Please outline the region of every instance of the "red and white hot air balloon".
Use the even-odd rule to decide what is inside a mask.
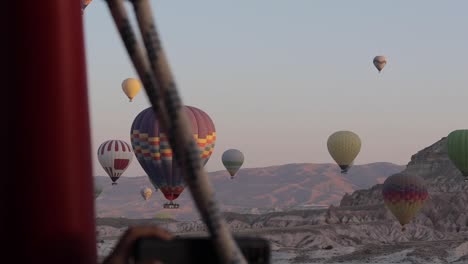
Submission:
[[[98,158],[101,165],[113,182],[112,185],[116,185],[116,182],[129,166],[133,158],[133,153],[132,149],[129,144],[124,141],[120,140],[108,140],[101,144],[98,150]]]

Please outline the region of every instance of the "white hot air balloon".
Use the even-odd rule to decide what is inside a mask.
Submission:
[[[231,175],[231,179],[233,179],[235,175],[242,165],[244,161],[244,156],[242,152],[236,149],[229,149],[224,152],[222,156],[222,162],[226,169],[229,173]]]
[[[101,144],[97,152],[99,161],[101,165],[113,182],[112,185],[116,185],[116,182],[129,166],[133,158],[133,153],[132,149],[129,144],[124,141],[120,140],[108,140]]]
[[[387,60],[385,56],[383,56],[379,55],[381,56],[376,56],[373,60],[373,62],[374,66],[378,69],[379,73],[381,72],[387,63]]]
[[[147,187],[145,187],[141,189],[140,193],[145,200],[147,200],[151,197],[153,192],[151,188]]]

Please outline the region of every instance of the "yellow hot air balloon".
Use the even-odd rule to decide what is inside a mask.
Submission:
[[[139,80],[132,78],[126,78],[122,83],[122,88],[124,92],[130,100],[131,103],[133,99],[137,94],[138,94],[141,89],[141,83]]]
[[[342,170],[341,172],[345,175],[348,170],[353,164],[354,160],[360,152],[361,146],[361,141],[358,135],[350,131],[338,131],[329,136],[327,143],[328,150],[330,154],[335,161]]]

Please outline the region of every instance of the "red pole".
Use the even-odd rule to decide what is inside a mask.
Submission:
[[[91,150],[82,17],[80,0],[45,0],[41,1],[21,0],[7,1],[4,12],[8,23],[2,26],[8,30],[3,44],[7,43],[8,48],[3,50],[8,59],[3,61],[10,72],[4,88],[4,100],[8,100],[7,106],[8,126],[7,131],[8,173],[1,175],[1,235],[8,248],[2,248],[2,263],[46,263],[51,264],[76,263],[83,264],[96,263],[96,248],[93,183],[91,163]],[[5,258],[16,260],[4,262]]]

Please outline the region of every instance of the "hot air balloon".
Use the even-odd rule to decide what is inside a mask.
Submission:
[[[147,187],[146,187],[142,189],[141,190],[140,192],[142,196],[145,200],[147,200],[152,196],[152,192],[153,193],[151,188]]]
[[[132,146],[138,161],[147,174],[152,184],[163,193],[165,197],[169,202],[164,205],[164,208],[179,208],[178,204],[172,203],[183,191],[185,186],[184,175],[179,167],[173,159],[172,151],[165,132],[160,126],[152,108],[149,107],[138,114],[134,120],[130,130]],[[207,163],[214,149],[216,134],[214,125],[210,117],[203,111],[197,108],[189,106],[184,106],[185,112],[192,126],[192,131],[195,139],[200,149],[200,155],[204,166]]]
[[[95,185],[94,188],[94,196],[96,200],[102,192],[102,187],[100,186]]]
[[[244,156],[242,152],[236,149],[229,149],[224,152],[222,156],[222,162],[225,167],[231,176],[231,179],[233,179],[235,175],[242,165],[244,161]]]
[[[132,103],[133,98],[138,94],[141,89],[141,85],[142,86],[139,80],[132,78],[126,78],[122,83],[122,89]]]
[[[404,226],[409,223],[423,206],[428,197],[428,192],[423,179],[416,175],[406,175],[401,173],[390,176],[386,179],[383,185],[382,193],[386,207],[390,210],[400,223],[402,227],[402,231],[406,230]]]
[[[105,170],[113,182],[112,185],[117,185],[116,182],[128,167],[131,162],[133,158],[133,153],[131,148],[125,141],[119,140],[108,140],[101,144],[97,152],[99,161],[104,170]]]
[[[373,60],[373,62],[374,66],[378,69],[379,73],[380,73],[385,66],[387,62],[387,60],[385,56],[376,56]]]
[[[88,5],[93,1],[91,0],[81,0],[82,11],[84,11]]]
[[[361,148],[361,141],[358,135],[350,131],[338,131],[329,136],[327,143],[328,151],[332,157],[342,170],[341,173],[346,174],[349,169],[353,164],[355,159],[359,153]]]
[[[453,131],[448,135],[447,142],[447,146],[448,156],[455,166],[462,174],[465,178],[465,181],[468,181],[468,130],[457,130]]]

